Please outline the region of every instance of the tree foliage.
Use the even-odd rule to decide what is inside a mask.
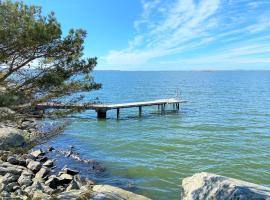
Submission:
[[[83,54],[84,47],[83,46],[86,35],[85,31],[81,29],[71,29],[67,36],[62,36],[61,27],[56,18],[53,12],[43,17],[41,7],[25,5],[23,2],[13,2],[8,0],[0,1],[0,95],[0,106],[6,106],[13,107],[23,104],[27,104],[33,106],[38,103],[56,100],[71,94],[99,89],[101,85],[94,82],[91,73],[97,62],[97,58],[85,58]],[[5,92],[1,92],[1,88],[5,88]]]

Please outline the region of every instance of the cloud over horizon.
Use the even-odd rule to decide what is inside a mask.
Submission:
[[[185,69],[216,68],[223,69],[233,67],[247,68],[251,65],[255,65],[261,68],[270,66],[270,2],[265,0],[256,1],[252,0],[170,0],[166,1],[158,0],[141,0],[142,12],[139,17],[134,23],[134,28],[135,36],[129,41],[127,41],[127,47],[123,49],[114,49],[109,51],[101,60],[101,65],[105,68],[116,67],[128,69],[137,69],[141,66],[146,66],[161,69]]]

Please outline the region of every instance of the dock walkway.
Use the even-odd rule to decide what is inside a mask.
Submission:
[[[139,113],[141,116],[142,111],[142,107],[149,106],[153,106],[157,105],[159,110],[160,108],[162,112],[163,111],[165,110],[166,105],[171,104],[172,104],[174,109],[179,110],[179,106],[181,102],[182,103],[187,102],[185,101],[172,98],[168,99],[163,99],[151,101],[139,102],[124,103],[118,104],[73,104],[47,103],[39,104],[37,105],[37,109],[43,110],[48,109],[70,109],[75,108],[88,109],[95,110],[97,113],[97,117],[100,118],[106,118],[106,114],[108,110],[116,109],[117,111],[117,118],[119,118],[120,113],[120,109],[125,108],[139,107]]]

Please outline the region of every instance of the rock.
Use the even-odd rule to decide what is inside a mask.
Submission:
[[[31,160],[27,166],[27,168],[35,172],[36,172],[40,170],[42,165],[41,164],[40,162],[34,161]]]
[[[33,195],[34,192],[39,190],[40,191],[44,192],[42,191],[44,191],[44,187],[43,184],[37,181],[35,182],[30,186],[26,188],[25,189],[24,191],[28,194]]]
[[[22,157],[22,159],[27,160],[27,159],[31,160],[35,160],[35,157],[33,155],[29,154],[24,154],[20,157]]]
[[[46,157],[41,157],[39,160],[39,161],[44,163],[45,162],[49,159]]]
[[[48,151],[52,152],[50,151],[56,150],[52,147],[50,147],[49,146]]]
[[[49,170],[47,168],[43,167],[36,173],[35,178],[35,179],[40,180],[42,180],[49,172]]]
[[[13,128],[0,128],[0,149],[3,150],[11,150],[15,148],[24,147],[25,147],[26,143],[26,142],[23,136],[22,137],[22,133],[19,129]]]
[[[0,193],[4,191],[6,191],[7,184],[2,182],[1,184],[0,182]],[[1,196],[1,195],[0,194],[0,196]]]
[[[47,194],[51,194],[49,195],[53,194],[54,191],[55,190],[50,187],[45,185],[44,188],[44,192]]]
[[[38,158],[39,156],[43,156],[44,154],[44,153],[41,149],[37,149],[39,150],[36,150],[30,153],[33,157]]]
[[[74,180],[73,179],[67,188],[66,191],[75,190],[80,189],[80,187],[78,183]]]
[[[43,166],[48,167],[52,167],[53,165],[53,161],[51,160],[47,160],[43,165]]]
[[[18,184],[13,186],[13,191],[19,190],[20,188],[20,186]]]
[[[51,175],[45,183],[45,185],[49,186],[51,188],[55,189],[60,185],[60,181],[57,177],[52,175],[52,177]]]
[[[79,175],[75,175],[73,178],[74,182],[75,181],[79,188],[80,188],[84,185],[91,185],[87,183],[89,182],[85,181],[83,183],[83,181]]]
[[[54,190],[52,193],[53,194],[58,194],[64,191],[65,191],[65,187],[61,186],[59,186],[55,189]]]
[[[218,175],[204,172],[198,173],[190,177],[183,179],[182,183],[183,191],[183,200],[201,200],[205,199],[228,200],[245,200],[256,199],[265,200],[270,199],[270,188],[265,187],[247,182]]]
[[[7,151],[0,150],[0,160],[6,162],[8,157],[10,153],[11,152]]]
[[[26,167],[31,161],[35,161],[32,159],[26,159]]]
[[[33,183],[32,179],[33,175],[33,173],[29,171],[23,171],[17,182],[18,182],[20,186],[24,186],[28,187],[29,186]]]
[[[50,199],[50,195],[47,194],[42,192],[43,191],[35,191],[33,194],[32,199],[34,199],[38,200],[36,199],[41,200],[46,200]]]
[[[32,122],[25,121],[21,123],[20,128],[23,129],[27,129],[32,127],[34,126],[30,123]]]
[[[0,166],[3,167],[4,167],[8,168],[13,169],[11,168],[16,169],[21,172],[21,171],[27,169],[25,167],[17,165],[18,166],[14,165],[13,165],[7,162],[4,162],[0,161]]]
[[[15,191],[14,190],[13,188],[19,185],[17,184],[19,183],[13,182],[8,184],[7,183],[6,190],[6,191],[11,192]]]
[[[24,193],[26,192],[24,192],[20,189],[17,190],[13,193],[17,196],[15,197],[19,197],[21,199],[19,200],[25,199]]]
[[[0,117],[7,117],[15,114],[15,111],[12,110],[6,107],[0,107]],[[0,89],[1,88],[3,87],[0,87]],[[0,90],[1,92],[1,89]]]
[[[13,165],[18,165],[19,164],[19,160],[17,159],[13,156],[9,156],[7,159],[7,163],[8,162]]]
[[[10,166],[4,165],[6,166],[0,166],[0,175],[2,175],[2,176],[8,173],[12,174],[19,175],[21,174],[22,170],[17,168],[14,166]]]
[[[26,186],[30,186],[32,183],[32,181],[30,177],[26,176],[21,176],[18,180],[19,185],[24,186],[22,185]]]
[[[62,168],[62,172],[66,174],[75,175],[79,173],[79,171],[72,169],[68,168],[64,168],[63,170]]]
[[[11,197],[10,195],[11,198],[9,199],[16,200],[20,200],[25,199],[25,197],[16,195],[15,193],[11,193]]]
[[[0,195],[1,197],[5,198],[9,198],[10,197],[10,193],[6,191],[2,191]]]
[[[141,195],[138,195],[134,193],[124,190],[120,188],[115,187],[108,185],[95,185],[92,190],[94,191],[92,199],[101,199],[120,200],[150,200],[150,199]]]
[[[86,178],[85,180],[84,178],[83,184],[89,186],[95,185],[95,182]],[[77,180],[76,178],[75,180]]]
[[[2,179],[1,183],[2,182],[6,184],[13,182],[16,182],[18,180],[19,176],[19,175],[12,174],[10,173],[6,173]]]
[[[24,167],[28,166],[26,164],[26,161],[24,160],[19,160],[18,166],[19,165]]]
[[[78,190],[70,190],[72,191],[63,192],[58,195],[56,199],[59,200],[69,200],[78,199],[79,196],[80,198],[82,191]],[[84,199],[86,199],[85,197]],[[102,200],[101,198],[100,200]]]
[[[59,179],[62,185],[63,184],[68,184],[73,180],[73,176],[68,174],[61,174],[59,177]]]

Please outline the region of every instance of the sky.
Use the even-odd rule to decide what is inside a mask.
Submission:
[[[270,0],[24,0],[28,4],[42,5],[44,15],[53,10],[63,30],[65,36],[70,28],[81,28],[86,30],[88,34],[85,43],[85,57],[98,57],[98,70],[223,70],[270,70]]]

